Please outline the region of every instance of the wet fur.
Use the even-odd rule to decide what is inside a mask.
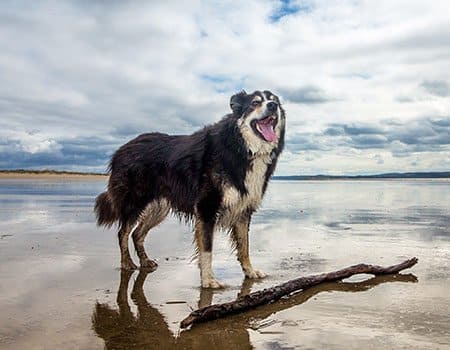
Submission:
[[[284,112],[279,103],[278,98],[268,91],[249,94],[242,92],[233,96],[230,103],[233,112],[218,122],[208,126],[190,135],[171,135],[159,133],[142,134],[121,147],[114,154],[110,163],[110,177],[107,191],[99,195],[96,200],[95,210],[98,224],[108,226],[118,221],[119,227],[119,241],[121,248],[122,268],[129,269],[136,268],[129,255],[127,240],[133,226],[139,224],[133,234],[133,241],[142,266],[153,268],[157,265],[147,257],[143,243],[148,230],[160,223],[170,211],[188,221],[194,220],[195,237],[198,252],[206,254],[200,260],[203,286],[218,287],[212,282],[211,257],[213,232],[216,227],[229,230],[244,271],[248,277],[260,277],[252,268],[248,258],[248,229],[253,212],[258,208],[284,145]],[[249,125],[251,116],[262,114],[265,110],[251,107],[250,103],[257,96],[266,101],[270,98],[278,104],[279,121],[277,126],[278,142],[270,144],[254,134]],[[207,260],[206,267],[202,266],[202,259]],[[208,278],[211,283],[203,283]]]

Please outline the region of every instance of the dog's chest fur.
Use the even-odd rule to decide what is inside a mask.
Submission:
[[[272,160],[270,154],[264,154],[256,157],[252,160],[251,165],[246,173],[244,184],[247,190],[247,194],[241,194],[239,190],[231,184],[227,183],[224,184],[223,196],[221,206],[222,209],[218,219],[218,224],[224,228],[229,228],[235,223],[249,210],[256,210],[262,202],[264,185],[266,181],[266,177],[267,169]]]

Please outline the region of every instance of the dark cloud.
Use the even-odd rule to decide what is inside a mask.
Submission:
[[[394,98],[395,101],[401,103],[408,103],[416,101],[411,97],[403,95],[399,95]]]
[[[421,119],[406,123],[402,127],[390,128],[387,133],[388,138],[390,142],[395,141],[399,141],[407,145],[417,146],[417,147],[429,145],[446,145],[450,144],[450,126],[445,126],[445,121],[443,126],[436,127],[436,123],[428,119]]]
[[[429,121],[431,125],[438,128],[442,128],[446,129],[450,128],[450,118],[446,118],[448,119],[444,119],[430,120]]]
[[[374,155],[373,159],[375,160],[377,164],[382,165],[380,164],[384,164],[384,160],[382,156],[379,154],[375,154],[377,155]]]
[[[17,140],[2,140],[2,152],[0,152],[0,169],[23,169],[31,168],[35,169],[39,168],[43,169],[47,168],[58,169],[70,169],[86,171],[98,171],[102,172],[106,170],[110,157],[119,144],[109,139],[94,137],[80,137],[82,138],[59,140],[57,143],[59,147],[42,151],[31,152],[19,148]]]
[[[377,134],[379,135],[353,135],[351,138],[353,145],[354,148],[362,149],[379,148],[384,148],[386,144],[388,138],[384,135]]]
[[[291,135],[289,133],[287,136],[287,141],[286,145],[287,149],[292,152],[307,151],[326,151],[328,148],[328,146],[324,145],[321,138],[317,134],[309,133],[296,133]]]
[[[338,136],[345,135],[345,133],[343,127],[339,126],[329,126],[331,127],[327,127],[324,132],[324,135],[333,136]]]
[[[442,97],[446,97],[450,95],[450,86],[448,82],[441,80],[424,80],[420,85],[422,88],[426,90],[430,94]]]
[[[321,89],[317,87],[313,86],[304,86],[299,88],[291,89],[285,89],[283,88],[279,89],[281,95],[287,100],[294,103],[305,104],[315,104],[326,103],[332,100],[326,96],[325,92]]]
[[[308,156],[308,152],[317,153],[335,152],[339,147],[360,150],[372,149],[377,150],[383,149],[389,151],[396,157],[408,157],[413,153],[446,151],[450,149],[450,118],[437,119],[423,118],[403,123],[399,122],[391,123],[334,123],[330,124],[321,132],[290,133],[288,128],[287,143],[287,150],[293,153],[304,153],[305,159],[311,161],[316,159]],[[16,137],[0,137],[0,169],[23,168],[45,168],[105,171],[111,155],[119,146],[141,132],[142,126],[131,123],[124,123],[105,136],[85,136],[68,138],[52,139],[40,138],[30,146]],[[372,158],[379,164],[383,164],[384,160],[379,154]],[[39,135],[39,131],[32,131],[27,134],[32,138]]]
[[[345,134],[358,136],[359,135],[376,135],[382,133],[382,128],[371,125],[358,124],[352,123],[353,124],[343,125],[342,124],[342,128]]]
[[[407,122],[384,122],[369,124],[366,123],[362,124],[352,123],[348,124],[340,123],[333,123],[328,125],[322,133],[299,133],[288,136],[288,148],[293,152],[318,150],[323,151],[329,151],[339,147],[343,147],[361,150],[370,149],[384,149],[390,151],[395,157],[404,157],[408,156],[412,153],[429,152],[438,152],[450,149],[450,118],[436,119],[423,118],[414,120]],[[376,158],[378,164],[382,164],[382,158]]]

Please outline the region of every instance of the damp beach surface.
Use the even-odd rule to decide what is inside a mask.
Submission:
[[[218,232],[215,236],[213,266],[217,278],[229,286],[224,290],[214,291],[199,289],[199,273],[193,260],[192,229],[171,217],[149,234],[145,244],[150,256],[158,261],[160,267],[153,273],[138,272],[128,273],[119,271],[119,250],[115,230],[96,227],[92,209],[95,196],[105,189],[106,178],[11,177],[0,180],[0,349],[321,349],[449,349],[450,343],[450,182],[446,180],[282,181],[272,181],[260,210],[254,215],[250,231],[251,255],[255,267],[270,275],[261,281],[244,280],[225,233]],[[325,284],[306,290],[288,298],[243,314],[195,326],[188,331],[180,331],[178,323],[194,309],[212,303],[231,301],[239,295],[264,288],[304,275],[331,271],[362,262],[384,265],[396,264],[414,255],[420,259],[418,264],[400,275],[378,277],[356,276],[342,282]]]

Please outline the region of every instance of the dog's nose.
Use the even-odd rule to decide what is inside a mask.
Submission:
[[[276,111],[278,106],[277,103],[273,102],[268,102],[267,104],[267,108],[270,112],[274,112]]]

